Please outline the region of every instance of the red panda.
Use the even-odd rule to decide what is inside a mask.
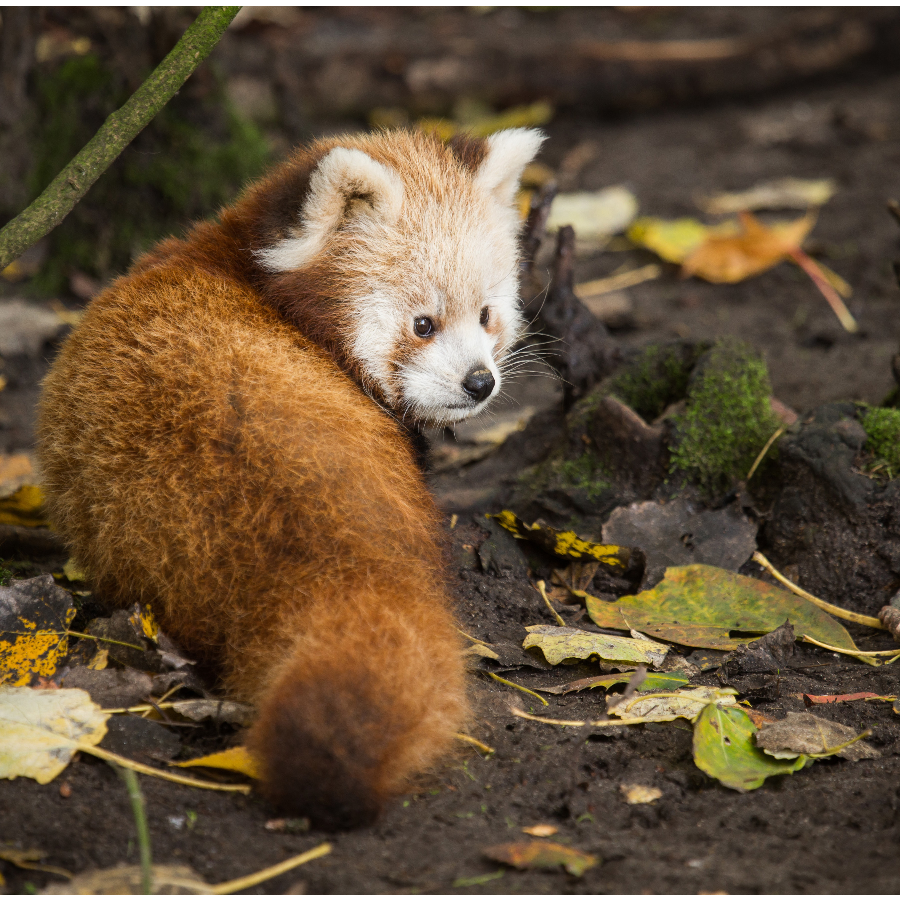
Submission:
[[[445,755],[468,713],[462,654],[445,584],[440,519],[417,464],[415,433],[424,424],[447,425],[479,412],[501,388],[503,362],[520,333],[516,193],[520,175],[543,139],[537,131],[515,128],[484,139],[462,138],[446,144],[424,134],[402,131],[322,140],[298,152],[213,220],[159,244],[90,304],[45,379],[38,417],[38,452],[51,518],[101,596],[117,604],[150,603],[165,630],[199,661],[218,673],[230,695],[257,704],[258,718],[247,740],[259,762],[261,790],[281,809],[310,817],[321,828],[342,828],[371,822],[384,802]]]

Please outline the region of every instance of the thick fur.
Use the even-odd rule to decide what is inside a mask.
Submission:
[[[482,408],[458,384],[477,363],[497,371],[520,326],[515,298],[517,220],[511,203],[518,177],[540,142],[534,133],[520,131],[448,145],[406,132],[331,140],[301,151],[213,222],[199,225],[184,239],[163,242],[91,304],[46,379],[39,415],[39,452],[51,516],[102,596],[118,604],[150,603],[167,631],[194,657],[218,671],[231,694],[260,706],[249,740],[261,762],[263,791],[279,805],[329,828],[368,823],[384,802],[445,754],[468,716],[463,666],[442,572],[439,522],[404,425],[455,420]],[[423,340],[411,328],[421,315],[434,320],[437,333]]]

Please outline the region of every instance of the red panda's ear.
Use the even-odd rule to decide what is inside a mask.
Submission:
[[[343,224],[356,219],[363,225],[367,222],[392,225],[399,218],[405,190],[398,175],[360,150],[342,147],[337,147],[328,152],[321,160],[310,178],[309,191],[293,236],[280,241],[272,247],[257,252],[262,265],[270,271],[284,271],[302,268],[324,249],[330,236]]]
[[[487,154],[476,175],[476,182],[484,189],[493,195],[505,205],[512,204],[523,171],[536,155],[545,137],[543,133],[535,129],[515,128],[497,132],[487,138]]]

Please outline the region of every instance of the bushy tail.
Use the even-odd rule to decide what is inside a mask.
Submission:
[[[399,612],[385,604],[361,604],[356,616],[342,616],[340,622],[319,620],[298,639],[270,689],[262,694],[259,718],[250,735],[250,748],[261,764],[261,789],[281,811],[308,817],[316,827],[331,830],[361,826],[373,822],[385,800],[407,788],[411,776],[428,768],[452,747],[454,733],[462,727],[467,714],[463,667],[458,638],[443,604],[433,601]]]

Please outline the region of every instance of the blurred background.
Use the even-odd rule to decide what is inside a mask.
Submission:
[[[0,453],[31,446],[31,411],[46,362],[84,304],[155,241],[211,214],[298,142],[329,133],[393,125],[421,126],[447,136],[462,128],[483,134],[508,125],[539,125],[550,135],[538,164],[527,173],[528,188],[555,181],[561,193],[592,196],[613,187],[630,211],[623,224],[593,227],[608,208],[566,209],[579,234],[576,281],[586,284],[656,265],[645,282],[599,293],[590,308],[627,347],[670,337],[704,339],[737,332],[767,354],[776,394],[796,409],[845,396],[879,402],[892,384],[888,362],[897,345],[897,287],[891,271],[900,232],[885,211],[900,174],[900,11],[891,8],[859,9],[453,7],[449,8],[323,8],[246,7],[185,87],[123,153],[61,225],[1,274],[0,285],[0,373]],[[13,7],[0,10],[0,221],[8,221],[28,204],[151,72],[193,20],[196,8]],[[709,198],[786,178],[829,183],[826,199],[816,201],[817,224],[804,247],[853,289],[847,301],[861,328],[849,335],[802,272],[788,264],[729,286],[679,277],[677,268],[626,235],[634,216],[711,218]],[[550,242],[538,262],[546,269]]]

